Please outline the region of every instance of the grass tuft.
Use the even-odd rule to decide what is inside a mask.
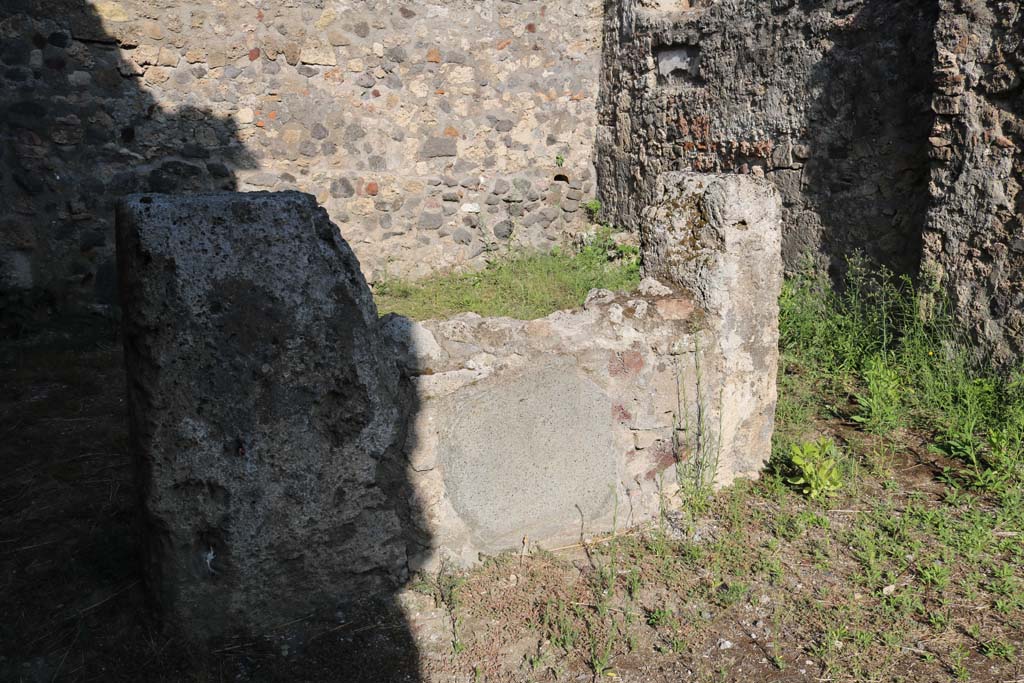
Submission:
[[[610,230],[604,229],[578,251],[556,249],[548,253],[515,252],[492,259],[481,272],[437,275],[413,282],[396,279],[383,280],[375,285],[375,297],[380,315],[393,312],[418,320],[448,317],[461,312],[473,312],[485,316],[503,316],[526,320],[540,318],[553,312],[580,307],[591,289],[600,288],[615,291],[631,291],[639,284],[639,254],[635,247],[614,243]]]

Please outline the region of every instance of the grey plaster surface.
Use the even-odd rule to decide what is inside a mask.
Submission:
[[[459,397],[459,406],[444,418],[439,446],[448,494],[453,505],[483,550],[497,550],[516,545],[525,536],[532,538],[570,538],[579,532],[579,525],[609,514],[614,503],[616,467],[608,426],[611,403],[606,393],[580,373],[575,366],[563,361],[547,360],[525,370],[518,376]]]

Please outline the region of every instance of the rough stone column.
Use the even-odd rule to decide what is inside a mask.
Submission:
[[[120,202],[117,213],[117,248],[128,376],[132,447],[137,460],[146,517],[146,571],[150,586],[167,620],[182,633],[200,640],[244,631],[255,633],[385,587],[405,570],[405,546],[396,506],[398,483],[386,472],[402,438],[398,372],[376,334],[376,310],[354,254],[311,196],[295,192],[182,196],[134,195]]]
[[[717,482],[725,484],[737,477],[756,477],[770,454],[774,420],[778,355],[778,302],[782,281],[780,195],[770,183],[750,176],[685,173],[667,173],[659,179],[656,200],[645,212],[640,234],[645,276],[691,291],[708,316],[695,361],[700,364],[699,409],[691,424],[699,452],[693,455],[718,462]]]

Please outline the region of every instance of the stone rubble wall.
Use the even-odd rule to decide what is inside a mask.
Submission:
[[[0,289],[5,291],[49,290],[58,301],[114,302],[112,218],[115,199],[127,193],[297,189],[313,194],[346,235],[370,280],[388,275],[419,276],[445,268],[481,266],[489,250],[515,243],[546,249],[587,222],[581,203],[594,196],[593,152],[600,59],[601,0],[540,1],[385,0],[282,3],[188,2],[177,0],[9,0],[0,19],[0,188],[10,208],[0,219]]]
[[[523,321],[463,314],[448,320],[417,323],[398,317],[383,321],[385,328],[414,343],[403,356],[421,402],[407,445],[411,480],[429,544],[412,562],[419,568],[435,568],[442,560],[466,566],[476,562],[479,554],[538,547],[554,548],[609,531],[616,520],[621,529],[656,518],[662,495],[669,502],[677,486],[676,466],[689,456],[675,429],[684,422],[683,411],[696,412],[692,394],[686,401],[679,387],[694,387],[694,356],[702,319],[688,296],[654,284],[656,296],[594,292],[583,310],[559,312],[539,320]]]
[[[643,211],[656,197],[658,176],[669,171],[731,172],[766,176],[780,191],[783,203],[783,255],[789,270],[800,268],[808,254],[817,265],[844,269],[846,257],[859,250],[899,272],[912,273],[917,269],[928,194],[928,138],[934,48],[931,37],[937,11],[931,0],[833,0],[811,3],[788,0],[614,0],[605,16],[604,64],[597,151],[601,197],[611,222],[641,230]]]
[[[778,188],[783,200],[783,257],[789,272],[814,264],[841,275],[847,259],[859,252],[898,273],[917,276],[948,298],[969,342],[1003,366],[1018,363],[1024,348],[1024,197],[1021,192],[1024,136],[1024,22],[1018,1],[1004,0],[834,0],[812,4],[793,0],[614,0],[605,16],[604,63],[597,150],[599,190],[608,220],[642,232],[647,208],[656,200],[660,175],[675,170],[723,171],[764,176]]]
[[[942,0],[942,16],[935,30],[937,87],[933,103],[935,123],[929,140],[933,164],[930,188],[932,199],[925,236],[923,273],[928,283],[938,285],[949,297],[955,313],[977,347],[992,352],[997,363],[1008,365],[1019,363],[1024,354],[1024,194],[1021,190],[1024,183],[1024,15],[1018,2]]]
[[[491,251],[514,243],[546,249],[587,226],[585,202],[600,194],[604,220],[638,232],[664,172],[732,172],[767,177],[783,197],[783,257],[789,272],[811,263],[840,275],[849,256],[862,251],[876,263],[941,284],[975,343],[1004,363],[1024,351],[1020,185],[1020,11],[1013,0],[564,0],[333,1],[240,5],[222,0],[8,0],[0,20],[0,188],[9,209],[0,216],[0,308],[9,296],[46,294],[55,305],[114,304],[113,205],[126,192],[297,189],[314,194],[347,236],[370,280],[481,266]]]

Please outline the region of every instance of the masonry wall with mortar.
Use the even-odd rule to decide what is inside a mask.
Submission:
[[[936,90],[933,102],[935,121],[929,141],[933,163],[930,186],[932,202],[925,234],[923,275],[949,294],[956,314],[979,348],[992,350],[998,363],[1017,364],[1024,353],[1024,191],[1024,25],[1024,14],[1018,2],[942,0],[943,14],[936,28]]]
[[[597,149],[601,196],[608,210],[607,219],[637,229],[643,209],[651,203],[659,173],[675,170],[719,171],[767,175],[781,192],[784,205],[784,255],[788,268],[796,268],[807,253],[821,264],[842,268],[846,256],[858,249],[901,272],[916,271],[928,195],[928,131],[931,124],[932,34],[937,8],[933,1],[835,0],[817,3],[788,0],[615,0],[606,14],[602,97]]]
[[[4,125],[0,185],[8,204],[0,245],[0,289],[50,291],[60,301],[111,303],[113,296],[112,206],[117,197],[132,191],[183,192],[217,189],[300,189],[314,194],[344,231],[370,279],[386,275],[419,276],[443,268],[482,264],[487,252],[515,242],[545,248],[587,221],[580,203],[594,195],[593,149],[600,54],[601,0],[471,2],[463,0],[296,3],[254,3],[115,0],[12,0],[0,22],[0,116]]]
[[[664,171],[687,170],[765,174],[783,196],[784,258],[791,271],[808,255],[837,271],[857,250],[901,273],[917,273],[922,258],[926,279],[941,283],[975,342],[1006,362],[1024,350],[1021,176],[1021,13],[1011,0],[568,0],[564,2],[439,0],[237,5],[177,0],[7,0],[0,21],[0,188],[8,209],[0,217],[0,294],[48,292],[55,303],[113,303],[114,277],[111,220],[115,198],[130,191],[301,189],[315,194],[345,231],[370,279],[477,265],[508,244],[551,245],[586,223],[580,204],[599,190],[607,221],[636,230]]]

